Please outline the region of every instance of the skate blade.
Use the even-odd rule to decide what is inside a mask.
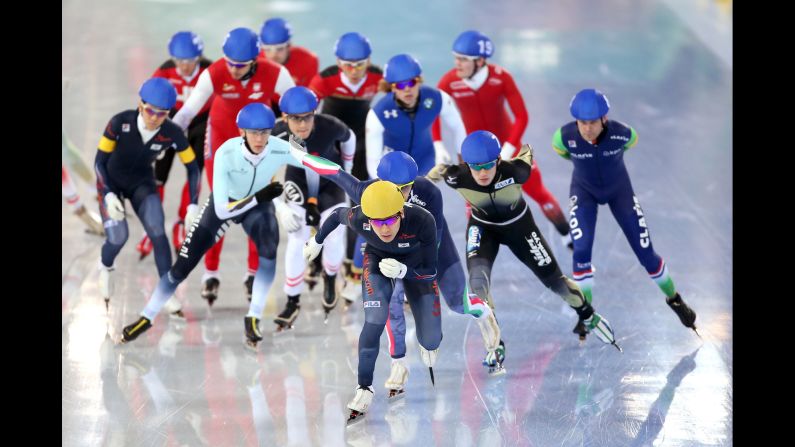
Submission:
[[[397,389],[390,389],[387,398],[388,402],[391,403],[397,402],[405,397],[405,389],[395,390]]]
[[[141,252],[139,258],[139,262],[145,259],[149,254],[148,252],[146,253]]]
[[[207,296],[202,296],[202,299],[206,300],[209,307],[212,307],[214,302],[216,301],[217,297]]]
[[[355,410],[351,410],[351,412],[347,421],[345,425],[349,427],[358,423],[359,422],[364,420],[365,413],[362,413]]]
[[[278,323],[277,322],[277,327],[274,332],[274,334],[279,334],[285,332],[287,332],[294,329],[294,325],[282,325]]]
[[[507,372],[504,366],[500,365],[496,366],[498,367],[490,367],[488,373],[490,377],[495,377],[503,375]]]
[[[614,340],[611,344],[616,347],[619,351],[619,352],[623,353],[623,350]]]
[[[110,299],[108,298],[104,298],[105,308],[106,308],[106,312],[109,312],[109,303]]]
[[[257,352],[257,346],[258,342],[247,339],[246,338],[245,343],[246,347],[254,352]]]
[[[691,328],[702,341],[703,339],[699,333],[698,332],[695,326],[691,327]]]
[[[86,228],[84,231],[86,233],[92,235],[103,237],[105,236],[104,232],[100,232]]]
[[[187,320],[182,310],[178,310],[169,314],[170,318],[173,319],[183,321]]]

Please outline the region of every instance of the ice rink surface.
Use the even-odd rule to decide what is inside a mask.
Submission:
[[[284,303],[281,235],[277,276],[261,323],[265,338],[255,355],[244,348],[242,320],[247,308],[242,281],[246,263],[245,237],[238,225],[229,230],[222,257],[220,297],[211,311],[200,297],[202,263],[177,290],[188,320],[180,325],[161,313],[151,330],[130,345],[113,345],[123,326],[135,320],[158,280],[152,256],[139,263],[135,246],[144,231],[136,218],[130,219],[130,239],[116,261],[116,291],[107,313],[97,288],[97,265],[102,239],[88,234],[65,203],[62,214],[62,434],[64,446],[390,446],[724,446],[733,445],[732,179],[732,1],[653,1],[594,0],[462,2],[409,0],[398,3],[339,1],[224,2],[203,0],[71,1],[62,2],[63,127],[90,165],[106,121],[117,112],[136,107],[138,86],[168,57],[166,45],[172,33],[189,28],[204,38],[206,56],[217,60],[226,31],[241,25],[258,31],[265,18],[285,17],[293,27],[293,42],[317,52],[323,67],[334,63],[332,47],[339,34],[356,30],[371,38],[373,63],[382,66],[395,53],[410,52],[422,62],[424,80],[433,86],[452,65],[451,44],[459,32],[473,27],[492,37],[496,49],[493,61],[513,73],[531,117],[523,140],[532,144],[546,185],[566,209],[572,167],[551,150],[552,132],[571,119],[567,107],[574,92],[594,86],[610,97],[611,117],[635,127],[640,142],[624,156],[657,251],[664,259],[680,293],[698,314],[699,337],[682,326],[635,257],[609,210],[602,206],[592,260],[596,268],[593,306],[611,322],[624,354],[590,336],[583,347],[571,332],[577,317],[504,248],[495,263],[492,288],[507,350],[506,375],[490,379],[482,365],[482,340],[473,319],[452,313],[443,305],[443,336],[433,387],[418,354],[412,318],[407,312],[410,374],[406,399],[389,405],[383,383],[390,370],[385,336],[375,373],[375,400],[364,421],[346,430],[344,408],[356,386],[356,348],[363,317],[360,301],[346,311],[338,307],[324,326],[319,290],[302,296],[302,312],[293,331],[274,336],[272,318]],[[449,225],[462,257],[465,244],[462,198],[442,185]],[[527,199],[565,274],[571,274],[571,255],[535,203]],[[176,162],[166,188],[166,230],[170,233],[186,171]],[[81,183],[81,197],[95,210],[92,185]]]

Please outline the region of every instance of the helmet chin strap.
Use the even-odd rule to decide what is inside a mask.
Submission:
[[[250,70],[242,77],[241,77],[240,81],[244,81],[250,79],[255,73],[257,68],[257,64],[256,59],[251,65]]]
[[[483,66],[478,67],[477,62],[477,60],[472,61],[476,64],[474,64],[475,67],[471,75],[466,78],[469,80],[471,80],[482,68],[486,66],[485,59]]]

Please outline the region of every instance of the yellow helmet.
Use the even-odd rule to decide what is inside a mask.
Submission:
[[[382,219],[393,216],[403,209],[404,203],[404,198],[397,185],[391,182],[382,180],[378,180],[368,186],[364,191],[361,198],[361,209],[365,216],[372,219]]]

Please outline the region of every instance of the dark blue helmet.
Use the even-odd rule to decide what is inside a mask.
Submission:
[[[401,54],[391,57],[384,68],[384,78],[387,82],[392,83],[410,80],[420,75],[422,71],[419,61],[409,54]]]
[[[236,124],[239,129],[272,129],[275,123],[275,116],[272,110],[264,104],[256,102],[247,105],[240,110],[236,118]]]
[[[309,112],[314,112],[318,105],[318,99],[314,92],[307,88],[302,86],[296,86],[287,90],[282,96],[279,102],[279,107],[282,111],[284,113],[292,115],[297,114],[301,114]]]
[[[480,57],[487,58],[492,56],[494,49],[492,41],[487,36],[476,30],[469,30],[460,34],[453,43],[453,52],[461,55],[473,57]]]
[[[139,91],[139,95],[144,102],[160,109],[171,109],[176,104],[177,98],[177,94],[176,90],[170,82],[164,78],[155,77],[149,79],[143,83]]]
[[[418,167],[415,161],[410,155],[405,152],[399,151],[394,151],[388,153],[381,158],[377,168],[377,175],[379,179],[388,181],[400,186],[408,183],[414,181],[418,173]]]
[[[570,112],[575,119],[582,120],[596,120],[606,115],[609,110],[609,103],[607,97],[599,91],[594,89],[584,89],[577,93],[572,99],[570,105]]]
[[[201,56],[204,48],[202,39],[195,33],[188,31],[180,31],[173,35],[168,45],[169,53],[173,58],[180,59],[192,59]]]
[[[264,22],[260,32],[260,40],[263,45],[279,45],[290,41],[292,34],[290,25],[283,18],[273,18]]]
[[[336,42],[334,48],[334,52],[337,58],[347,61],[355,61],[367,59],[371,53],[371,48],[369,40],[364,36],[356,32],[350,32],[342,35]]]
[[[499,140],[493,133],[483,130],[479,130],[471,133],[465,138],[462,144],[461,153],[463,160],[467,163],[477,164],[489,162],[498,159],[500,156],[501,146]]]
[[[235,28],[228,33],[223,44],[223,52],[226,57],[232,60],[242,62],[249,61],[255,59],[259,53],[258,38],[255,32],[247,28]]]

